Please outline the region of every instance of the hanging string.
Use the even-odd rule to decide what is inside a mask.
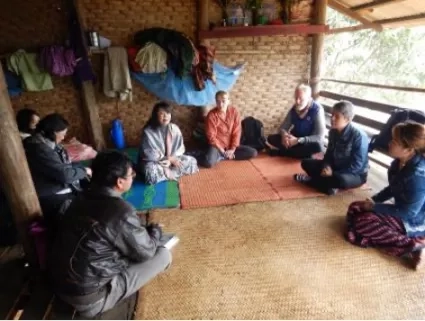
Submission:
[[[120,100],[118,96],[116,99],[116,108],[117,118],[120,119],[121,119],[120,116],[120,111],[119,104]]]

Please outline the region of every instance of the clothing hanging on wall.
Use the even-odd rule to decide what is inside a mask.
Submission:
[[[126,49],[122,47],[111,47],[107,49],[105,54],[104,65],[104,94],[108,97],[115,98],[113,97],[118,97],[120,101],[128,100],[132,101],[132,87],[129,69],[128,66],[128,59]]]
[[[140,71],[144,73],[156,73],[163,72],[167,70],[167,55],[165,51],[159,46],[154,43],[147,43],[144,47],[139,50],[135,58],[135,62],[140,66]]]
[[[37,54],[33,53],[28,53],[24,50],[20,49],[10,56],[7,60],[7,65],[8,69],[17,75],[22,77],[23,83],[23,88],[28,91],[42,91],[49,90],[53,89],[53,85],[52,80],[50,76],[47,72],[42,71],[39,67],[37,63]]]
[[[77,61],[73,50],[62,46],[53,45],[42,48],[39,55],[38,60],[39,64],[41,68],[47,71],[52,75],[61,77],[73,75]]]

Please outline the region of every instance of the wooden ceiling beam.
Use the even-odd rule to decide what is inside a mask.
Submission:
[[[364,24],[372,24],[371,28],[372,28],[377,31],[382,31],[383,29],[381,25],[379,23],[373,22],[363,17],[363,16],[356,12],[342,5],[342,4],[335,0],[328,0],[328,5],[333,9],[347,16]]]
[[[383,6],[399,2],[403,2],[407,0],[377,0],[363,4],[357,6],[351,7],[351,10],[355,11],[368,10],[377,8]]]
[[[369,24],[360,24],[353,26],[337,28],[330,29],[325,33],[328,34],[336,34],[346,32],[352,32],[360,30],[369,29],[371,29],[376,25],[372,23],[367,23]]]
[[[387,25],[391,24],[400,23],[411,22],[417,20],[425,19],[425,13],[421,13],[419,14],[401,17],[386,19],[374,21],[372,22],[374,23],[382,25]]]

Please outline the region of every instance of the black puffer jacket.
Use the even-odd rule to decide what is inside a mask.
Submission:
[[[134,208],[120,197],[117,193],[110,189],[98,189],[88,191],[73,201],[62,222],[49,257],[49,270],[55,292],[70,296],[79,296],[91,294],[99,291],[116,275],[124,271],[131,261],[136,262],[142,262],[148,260],[154,256],[161,236],[161,228],[147,230],[142,224]]]

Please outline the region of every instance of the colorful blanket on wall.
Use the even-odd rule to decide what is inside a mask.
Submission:
[[[213,68],[216,79],[215,85],[211,80],[206,80],[205,87],[202,91],[197,91],[194,84],[193,78],[189,77],[180,78],[176,76],[174,72],[169,68],[166,73],[145,74],[132,72],[132,77],[149,91],[161,99],[167,101],[171,101],[179,105],[198,106],[205,106],[215,104],[215,95],[218,90],[222,90],[229,91],[234,85],[245,65],[238,65],[231,68],[227,67],[215,62]]]

